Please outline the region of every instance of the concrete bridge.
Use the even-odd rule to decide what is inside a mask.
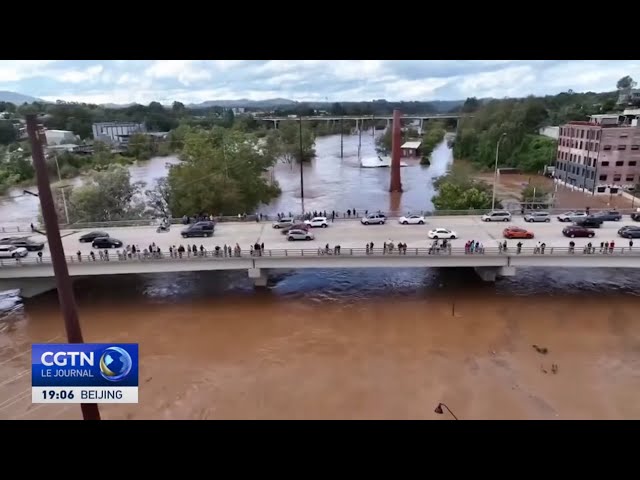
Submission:
[[[284,121],[323,121],[335,123],[346,120],[356,121],[356,131],[366,122],[374,122],[378,120],[385,120],[387,128],[392,124],[393,115],[353,115],[349,116],[330,116],[274,117],[275,116],[255,118],[256,120],[272,122],[277,130],[279,122]],[[425,120],[440,119],[455,119],[459,122],[460,118],[469,118],[473,116],[468,114],[446,113],[444,114],[408,114],[402,116],[402,120],[418,120],[421,132],[422,131]]]
[[[169,233],[156,233],[154,226],[105,229],[110,235],[142,250],[153,242],[161,248],[161,255],[124,257],[112,249],[107,260],[100,261],[96,250],[95,261],[90,256],[91,244],[79,243],[78,237],[90,230],[63,230],[63,242],[71,276],[113,275],[214,270],[246,270],[257,285],[266,285],[268,270],[275,269],[331,268],[376,268],[473,267],[485,281],[494,281],[497,277],[515,275],[518,268],[555,267],[562,268],[640,268],[640,245],[629,248],[628,241],[617,237],[616,230],[626,222],[606,222],[604,227],[596,230],[595,239],[573,239],[576,244],[573,254],[568,247],[569,239],[562,236],[563,223],[526,224],[518,217],[510,223],[484,223],[477,217],[427,217],[427,225],[401,225],[392,219],[385,225],[363,225],[357,220],[338,220],[327,228],[314,230],[315,240],[306,242],[291,242],[268,222],[231,222],[218,224],[213,238],[181,239],[179,227],[173,227]],[[46,246],[41,262],[33,252],[21,260],[0,259],[0,290],[20,288],[26,298],[55,288],[52,266]],[[503,241],[501,229],[513,224],[525,226],[537,235],[533,240],[522,240],[523,248],[518,255],[515,240],[508,241],[508,251],[500,252],[497,244]],[[435,252],[430,249],[432,241],[427,238],[427,231],[437,227],[449,228],[457,231],[458,239],[452,241],[452,250]],[[206,254],[169,256],[169,245],[203,245]],[[240,256],[215,256],[215,246],[236,246],[241,246]],[[384,252],[382,246],[389,241],[408,244],[407,253]],[[484,245],[484,254],[465,253],[464,242],[472,239]],[[615,241],[616,245],[612,252],[599,253],[600,241]],[[251,255],[250,246],[256,243],[265,243],[265,250],[262,256]],[[590,241],[596,246],[596,253],[584,254],[584,247]],[[545,254],[534,253],[537,242],[545,242]],[[374,249],[368,253],[364,245],[374,241]],[[340,254],[336,255],[333,248],[340,244]],[[323,253],[328,244],[330,254]],[[43,240],[40,234],[33,238]]]

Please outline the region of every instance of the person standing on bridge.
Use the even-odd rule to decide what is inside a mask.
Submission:
[[[633,246],[633,240],[629,240],[629,250],[631,250]]]

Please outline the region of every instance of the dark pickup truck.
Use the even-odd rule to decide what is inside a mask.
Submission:
[[[573,223],[577,226],[588,228],[600,228],[602,225],[604,220],[599,216],[588,216],[588,217],[580,219]]]

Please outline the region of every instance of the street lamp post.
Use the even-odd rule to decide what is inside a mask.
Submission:
[[[303,135],[302,126],[302,117],[300,114],[299,119],[299,147],[300,175],[301,197],[301,201],[302,215],[304,216],[305,211],[304,206],[304,189],[303,166],[303,148],[302,133]]]
[[[439,403],[435,409],[434,412],[441,415],[444,413],[442,406],[443,407],[452,415],[455,420],[459,420],[457,417],[450,409],[447,405],[443,403]]]
[[[499,149],[501,141],[506,137],[506,133],[503,133],[498,140],[496,146],[496,154],[494,172],[494,177],[492,197],[492,210],[495,209],[496,186],[497,183],[498,169]]]

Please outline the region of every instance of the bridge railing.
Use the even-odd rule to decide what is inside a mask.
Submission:
[[[103,262],[155,262],[198,261],[204,260],[233,262],[240,259],[269,257],[274,258],[319,258],[327,261],[337,257],[412,257],[453,256],[458,257],[473,256],[494,257],[519,256],[636,256],[640,257],[640,247],[619,247],[604,249],[597,247],[544,247],[522,248],[512,247],[505,250],[497,247],[481,247],[475,250],[458,247],[410,248],[398,249],[397,245],[392,249],[382,247],[366,248],[301,248],[253,250],[208,250],[191,250],[150,253],[146,251],[133,253],[122,251],[95,250],[88,254],[67,255],[67,264]],[[49,256],[36,256],[17,258],[8,258],[0,259],[0,268],[25,267],[52,263]]]
[[[365,212],[372,213],[380,212],[386,215],[388,220],[397,221],[400,217],[410,215],[423,215],[427,221],[431,218],[454,216],[465,216],[478,217],[491,211],[490,209],[482,210],[454,210],[416,211],[401,213],[396,212],[387,214],[384,210],[368,209],[356,209],[357,215],[349,214],[345,211],[335,210],[336,215],[334,221],[353,220],[358,220],[364,216]],[[159,219],[144,218],[131,220],[96,222],[86,222],[60,225],[61,230],[73,230],[148,226],[157,227],[160,223]],[[220,223],[233,222],[272,222],[277,219],[278,213],[264,213],[239,216],[212,216],[213,220]],[[6,225],[0,227],[0,233],[32,235],[33,231],[30,225]],[[574,210],[584,210],[584,208],[571,209],[567,208],[540,209],[551,214],[553,222],[556,216]],[[636,212],[635,208],[616,209],[621,215],[627,215]],[[280,212],[287,216],[291,213],[293,218],[297,220],[303,220],[303,215],[290,212]],[[170,218],[171,225],[183,225],[183,218]],[[612,210],[606,209],[591,208],[590,213],[595,214]],[[520,209],[504,209],[517,216],[522,214]],[[44,225],[33,225],[38,230],[44,230]],[[327,211],[327,216],[330,220],[333,211]],[[307,212],[306,217],[311,218],[313,212]],[[325,214],[324,211],[316,213]],[[195,222],[192,218],[191,223]]]

